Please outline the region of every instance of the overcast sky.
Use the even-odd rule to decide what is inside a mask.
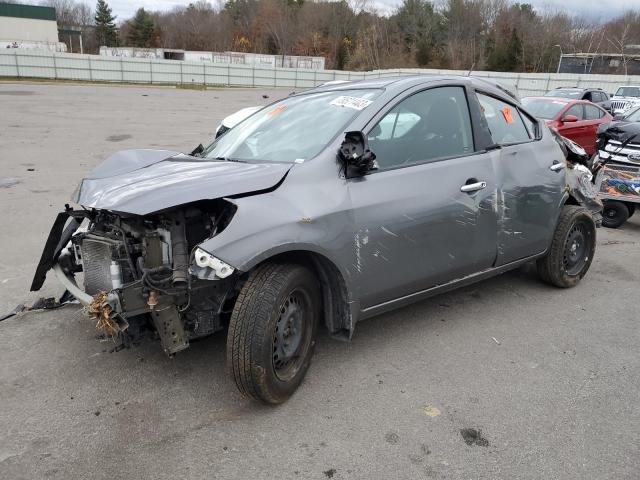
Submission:
[[[584,17],[593,20],[607,20],[618,15],[628,9],[640,7],[640,0],[520,0],[520,3],[529,3],[538,9],[553,9],[564,10],[571,14]],[[169,10],[176,6],[187,5],[194,0],[107,0],[118,20],[122,21],[132,16],[138,8],[143,7],[149,10]],[[401,2],[401,0],[372,0],[374,5],[378,6],[380,10],[388,12]],[[213,0],[214,5],[221,0]]]

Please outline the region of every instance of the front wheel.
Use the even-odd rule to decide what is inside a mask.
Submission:
[[[592,216],[586,208],[572,205],[563,206],[550,248],[545,257],[540,258],[537,262],[537,269],[540,276],[544,281],[558,287],[567,288],[575,286],[586,274],[591,264],[595,252],[596,226]]]
[[[245,395],[264,402],[274,404],[282,403],[291,396],[298,387],[309,367],[315,343],[316,326],[320,308],[319,287],[315,277],[308,269],[296,264],[265,263],[252,272],[241,290],[231,315],[227,343],[227,363],[238,389]]]

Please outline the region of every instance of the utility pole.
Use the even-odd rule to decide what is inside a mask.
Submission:
[[[558,47],[560,50],[560,56],[558,62],[557,70],[556,73],[559,74],[560,72],[561,63],[563,56],[563,52],[561,46],[562,45],[557,44],[553,46],[556,47]]]

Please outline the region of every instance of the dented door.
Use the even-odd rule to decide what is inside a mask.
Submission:
[[[497,219],[493,204],[496,188],[491,159],[487,153],[473,155],[376,173],[350,180],[348,185],[356,228],[354,239],[355,258],[350,270],[358,280],[353,283],[359,287],[362,307],[366,308],[489,268],[495,259]],[[486,181],[486,187],[466,192],[461,191],[462,186]]]
[[[545,135],[536,134],[533,127],[535,121],[528,117],[515,106],[495,97],[478,92],[477,96],[493,141],[499,148],[490,153],[495,158],[494,166],[497,184],[496,208],[498,216],[498,253],[495,266],[503,265],[517,260],[544,252],[550,243],[556,223],[565,185],[564,159],[547,129]]]
[[[546,139],[540,141],[504,147],[497,153],[496,169],[498,184],[498,193],[497,202],[499,218],[497,266],[543,252],[548,247],[554,231],[566,182],[564,168],[552,169],[555,165],[565,164],[560,151]]]

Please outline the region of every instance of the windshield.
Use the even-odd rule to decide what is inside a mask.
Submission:
[[[546,119],[553,119],[567,104],[563,101],[556,101],[549,99],[545,99],[525,98],[521,100],[524,107],[537,118]]]
[[[624,118],[625,121],[634,122],[640,122],[640,108],[639,108],[626,115]]]
[[[640,87],[620,87],[617,91],[615,95],[617,96],[634,97],[640,97]]]
[[[345,90],[322,92],[290,97],[264,108],[245,120],[212,143],[203,153],[201,157],[243,161],[300,162],[314,157],[337,135],[342,132],[348,123],[361,111],[368,107],[382,91],[378,89]]]
[[[582,90],[559,89],[548,92],[544,96],[552,97],[571,98],[576,99],[580,99],[582,94]]]

